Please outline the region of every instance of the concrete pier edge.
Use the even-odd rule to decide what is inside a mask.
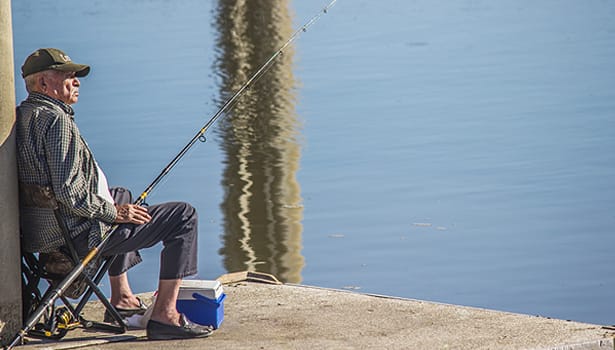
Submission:
[[[359,293],[355,291],[296,284],[282,284],[274,276],[258,273],[243,272],[220,276],[218,280],[225,281],[224,288],[227,294],[225,319],[220,328],[209,338],[188,341],[144,342],[145,330],[133,330],[122,336],[84,330],[74,330],[61,342],[34,343],[17,348],[28,349],[69,349],[73,348],[98,349],[124,349],[129,347],[133,350],[181,346],[186,349],[199,349],[205,346],[220,349],[311,349],[315,348],[356,349],[379,347],[391,349],[512,349],[551,350],[615,350],[615,332],[609,327],[542,317],[384,295]],[[99,302],[90,302],[84,313],[102,316],[102,307]],[[154,293],[143,293],[142,297],[146,300]]]

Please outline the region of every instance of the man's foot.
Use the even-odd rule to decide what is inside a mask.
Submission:
[[[182,314],[180,316],[180,325],[178,326],[164,323],[150,319],[148,322],[146,329],[147,336],[149,340],[159,340],[182,339],[205,337],[209,336],[213,331],[212,327],[199,325],[191,322]]]
[[[130,308],[122,308],[117,306],[113,306],[123,319],[125,319],[135,315],[144,315],[148,307],[139,297],[136,297],[139,303],[138,307]],[[105,310],[104,318],[104,322],[111,323],[116,322],[112,315],[108,310]]]

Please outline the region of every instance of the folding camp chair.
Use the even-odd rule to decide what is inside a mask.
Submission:
[[[67,290],[58,295],[62,303],[53,303],[47,306],[41,304],[47,294],[53,291],[65,275],[51,272],[49,266],[50,256],[42,253],[37,254],[33,253],[22,252],[22,295],[24,320],[28,320],[33,313],[40,307],[48,307],[41,319],[37,320],[33,328],[26,334],[31,337],[54,339],[60,339],[66,335],[69,330],[79,327],[90,328],[117,333],[124,333],[126,329],[122,318],[109,302],[98,286],[98,284],[107,271],[112,258],[105,259],[100,266],[94,265],[92,270],[98,268],[91,277],[89,271],[85,270],[76,281],[74,281]],[[110,324],[88,320],[81,314],[92,294],[96,295],[118,324]],[[42,294],[39,288],[42,280],[46,280],[48,284],[47,290]],[[52,254],[56,257],[61,254],[68,258],[62,251]],[[69,299],[77,299],[78,303],[74,306]],[[74,266],[74,261],[70,259],[70,265]]]
[[[122,333],[126,332],[126,326],[121,316],[110,303],[98,286],[101,280],[107,272],[114,257],[94,257],[77,277],[71,276],[77,267],[84,261],[80,259],[70,237],[68,229],[60,215],[58,204],[50,190],[43,191],[36,189],[37,195],[22,196],[21,201],[27,205],[53,209],[55,217],[62,232],[65,245],[51,253],[35,253],[22,251],[22,288],[24,331],[17,335],[13,343],[22,343],[24,336],[49,339],[62,339],[69,330],[79,327],[91,328],[114,333]],[[117,324],[98,322],[85,319],[82,312],[93,293],[96,295]],[[39,290],[40,285],[43,280],[47,281],[48,286],[44,293]],[[69,299],[79,300],[74,306]],[[67,284],[69,278],[74,278],[72,282]],[[38,199],[32,201],[33,197]]]

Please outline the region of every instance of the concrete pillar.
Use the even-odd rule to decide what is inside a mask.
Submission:
[[[0,0],[0,243],[0,343],[5,346],[12,338],[22,325],[21,306],[20,257],[17,180],[15,136],[14,132],[15,116],[15,102],[13,48],[11,12],[10,0]]]

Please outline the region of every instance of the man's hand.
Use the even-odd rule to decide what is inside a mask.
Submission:
[[[150,221],[151,217],[148,213],[146,208],[141,206],[132,204],[128,204],[118,205],[116,203],[117,215],[115,223],[123,223],[144,224]]]

